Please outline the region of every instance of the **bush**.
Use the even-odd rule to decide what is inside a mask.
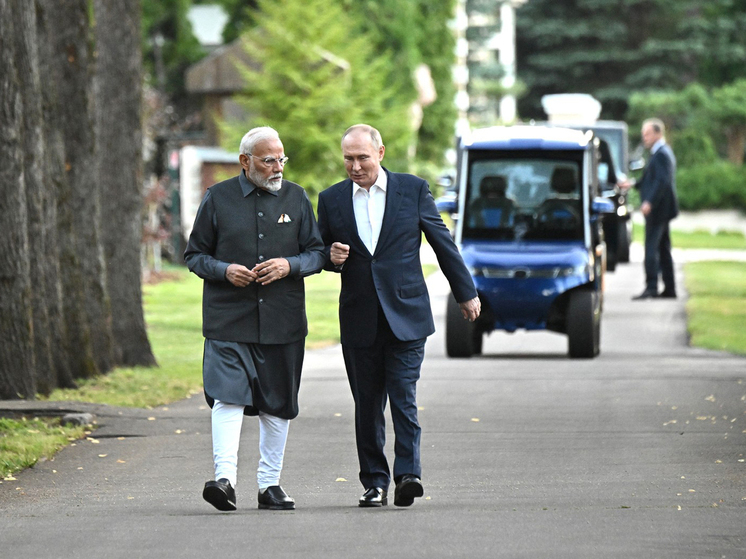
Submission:
[[[718,162],[719,158],[713,141],[711,137],[697,129],[691,128],[688,128],[671,134],[671,145],[677,160],[677,164],[681,167],[688,168],[703,165],[709,165]]]
[[[723,161],[713,163],[695,166],[687,168],[679,168],[677,172],[677,189],[680,209],[690,211],[694,211],[706,209],[736,209],[746,212],[746,167]]]

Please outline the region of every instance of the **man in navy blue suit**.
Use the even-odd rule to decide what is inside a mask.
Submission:
[[[425,493],[421,482],[420,445],[421,429],[417,420],[416,383],[419,378],[426,338],[435,331],[430,303],[419,255],[423,231],[436,256],[466,319],[474,322],[479,315],[481,307],[473,281],[438,212],[426,181],[416,176],[391,172],[381,166],[385,150],[380,133],[370,126],[361,123],[344,132],[341,145],[348,179],[331,186],[319,195],[318,209],[319,227],[328,256],[325,269],[340,272],[342,283],[339,309],[341,340],[346,368],[355,404],[356,439],[360,469],[359,477],[365,491],[358,504],[362,507],[386,506],[391,474],[385,454],[385,410],[387,399],[390,403],[395,435],[394,480],[396,484],[394,505],[408,506]]]
[[[637,300],[652,298],[676,298],[675,276],[670,237],[669,222],[677,216],[679,211],[676,190],[676,160],[672,150],[665,140],[665,127],[661,120],[653,118],[644,121],[641,131],[644,146],[651,151],[651,157],[641,180],[634,186],[640,191],[641,203],[640,209],[645,218],[645,262],[646,286],[643,292],[632,299]],[[664,290],[658,293],[659,274],[663,282]]]

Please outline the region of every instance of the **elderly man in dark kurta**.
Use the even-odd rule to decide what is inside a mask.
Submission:
[[[260,457],[257,474],[259,488],[258,505],[260,509],[293,509],[295,504],[279,484],[289,423],[298,413],[298,394],[307,328],[303,278],[319,271],[325,262],[324,248],[310,202],[303,188],[281,177],[287,158],[277,132],[268,126],[250,130],[241,141],[239,160],[243,170],[240,175],[209,187],[199,208],[185,254],[189,269],[203,279],[203,333],[205,338],[203,368],[204,394],[212,409],[212,426],[215,479],[205,483],[203,498],[219,510],[236,510],[237,458],[243,415],[258,415]]]

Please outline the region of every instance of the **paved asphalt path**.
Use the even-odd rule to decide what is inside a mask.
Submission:
[[[353,437],[353,411],[339,346],[308,353],[300,396],[302,413],[291,425],[282,484],[298,503],[294,512],[258,511],[256,505],[257,423],[250,417],[245,423],[240,457],[237,512],[220,514],[201,500],[201,487],[211,474],[209,411],[200,395],[155,410],[135,410],[86,405],[65,406],[97,414],[98,429],[86,440],[0,484],[0,557],[5,558],[339,558],[459,557],[554,558],[745,558],[746,546],[746,359],[687,347],[684,300],[631,302],[629,297],[643,288],[640,262],[621,266],[608,277],[602,333],[602,354],[595,360],[569,360],[564,336],[546,333],[494,334],[485,340],[485,356],[464,360],[446,359],[443,348],[446,283],[438,273],[429,282],[439,331],[429,339],[419,389],[425,495],[409,508],[360,509],[355,505],[360,494]],[[39,404],[0,402],[0,407],[31,407]]]

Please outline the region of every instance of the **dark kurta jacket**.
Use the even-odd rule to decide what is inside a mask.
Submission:
[[[284,179],[280,191],[271,192],[258,188],[242,174],[208,188],[199,208],[185,253],[185,260],[190,270],[204,279],[203,298],[203,335],[207,338],[225,341],[267,344],[284,344],[302,339],[307,333],[303,277],[319,272],[325,261],[324,248],[310,202],[304,188]],[[258,263],[277,257],[285,257],[291,266],[289,276],[265,286],[253,282],[243,288],[232,285],[224,276],[230,263],[238,263],[251,269]]]
[[[675,218],[679,212],[676,189],[676,162],[673,152],[668,144],[663,144],[651,157],[641,179],[635,187],[639,189],[641,201],[648,201],[651,205],[651,212],[646,219],[652,223],[660,223],[667,222]]]
[[[380,235],[374,254],[371,255],[358,235],[352,199],[352,181],[348,179],[326,189],[319,196],[318,209],[320,229],[328,256],[330,246],[334,241],[350,245],[350,253],[341,271],[342,282],[339,313],[342,344],[351,347],[368,347],[373,344],[376,331],[379,302],[394,335],[400,340],[409,341],[425,338],[435,331],[430,302],[420,259],[421,238],[423,232],[436,255],[441,269],[448,280],[456,300],[462,302],[475,298],[477,294],[473,281],[449,232],[438,212],[426,181],[416,176],[390,172],[384,169],[388,179],[385,210]],[[328,261],[325,268],[334,271],[334,266]]]

